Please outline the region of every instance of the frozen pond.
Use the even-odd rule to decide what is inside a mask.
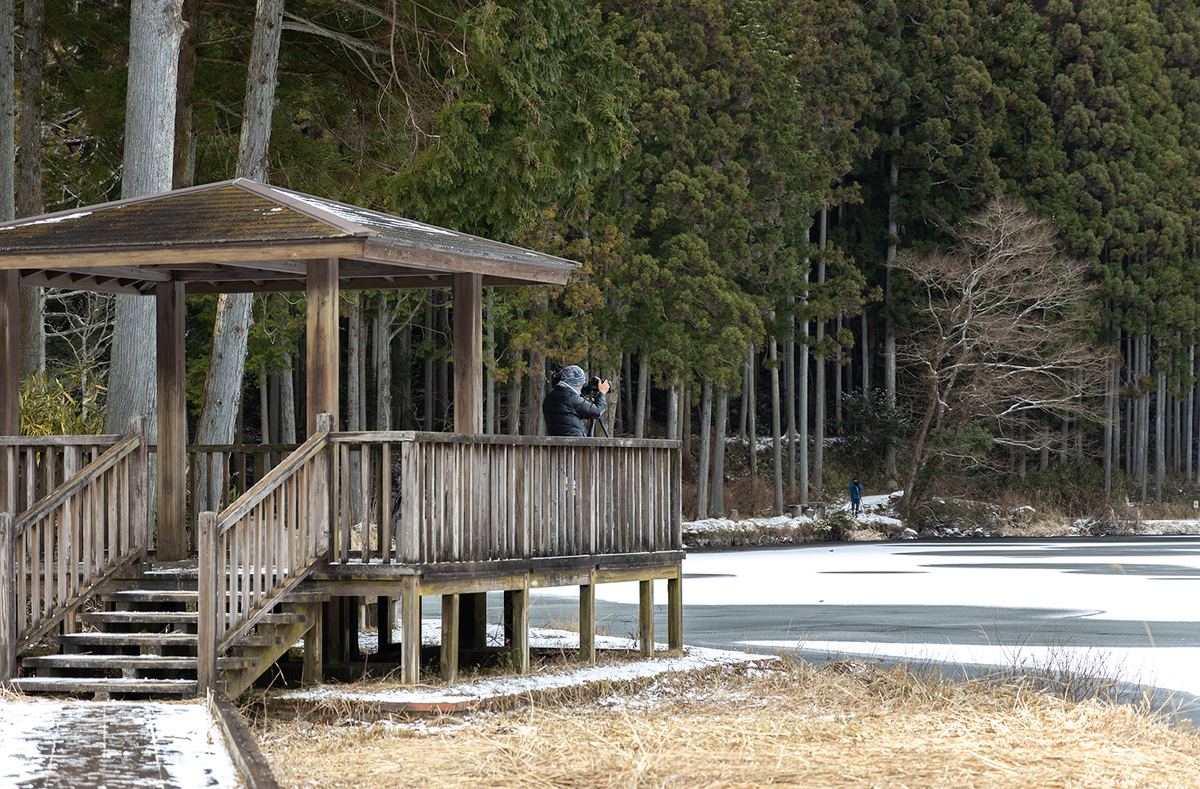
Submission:
[[[820,659],[845,655],[886,657],[972,665],[1074,668],[1129,682],[1200,696],[1200,537],[1139,537],[835,543],[784,549],[731,550],[689,554],[684,564],[684,641],[688,644],[772,652],[795,651]],[[623,636],[636,627],[637,584],[599,585],[600,615],[612,633]],[[534,597],[533,621],[571,618],[575,589],[540,590]],[[666,583],[657,583],[655,602],[665,603]]]

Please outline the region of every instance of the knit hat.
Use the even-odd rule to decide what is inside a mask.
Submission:
[[[583,370],[578,365],[571,365],[566,367],[561,371],[560,378],[560,382],[576,387],[581,387],[586,383],[587,379]]]

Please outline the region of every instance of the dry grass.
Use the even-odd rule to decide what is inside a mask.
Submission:
[[[689,787],[980,787],[1200,787],[1200,736],[1170,727],[1129,707],[1090,702],[1073,704],[1015,686],[979,683],[949,684],[917,679],[902,670],[882,671],[853,662],[819,668],[788,664],[776,669],[715,670],[697,675],[673,675],[565,706],[528,705],[515,711],[471,715],[470,719],[446,718],[418,727],[391,724],[316,726],[309,723],[268,721],[260,726],[260,742],[282,784],[291,787]]]

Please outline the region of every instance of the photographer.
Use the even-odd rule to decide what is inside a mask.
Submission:
[[[596,390],[598,394],[594,401],[584,398],[581,393],[588,379],[580,366],[570,365],[562,370],[558,383],[546,396],[542,405],[547,436],[586,437],[585,420],[599,419],[606,409],[606,395],[610,387],[609,382],[596,379]]]

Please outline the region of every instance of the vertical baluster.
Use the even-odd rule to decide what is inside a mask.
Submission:
[[[371,525],[371,467],[371,445],[365,441],[359,447],[360,468],[359,483],[359,509],[361,517],[361,538],[360,561],[364,564],[369,564],[371,545],[370,535]]]
[[[392,486],[392,465],[391,442],[383,442],[381,449],[379,484],[380,490],[379,496],[381,561],[385,564],[391,563],[394,553],[392,531],[392,512],[391,508]]]

